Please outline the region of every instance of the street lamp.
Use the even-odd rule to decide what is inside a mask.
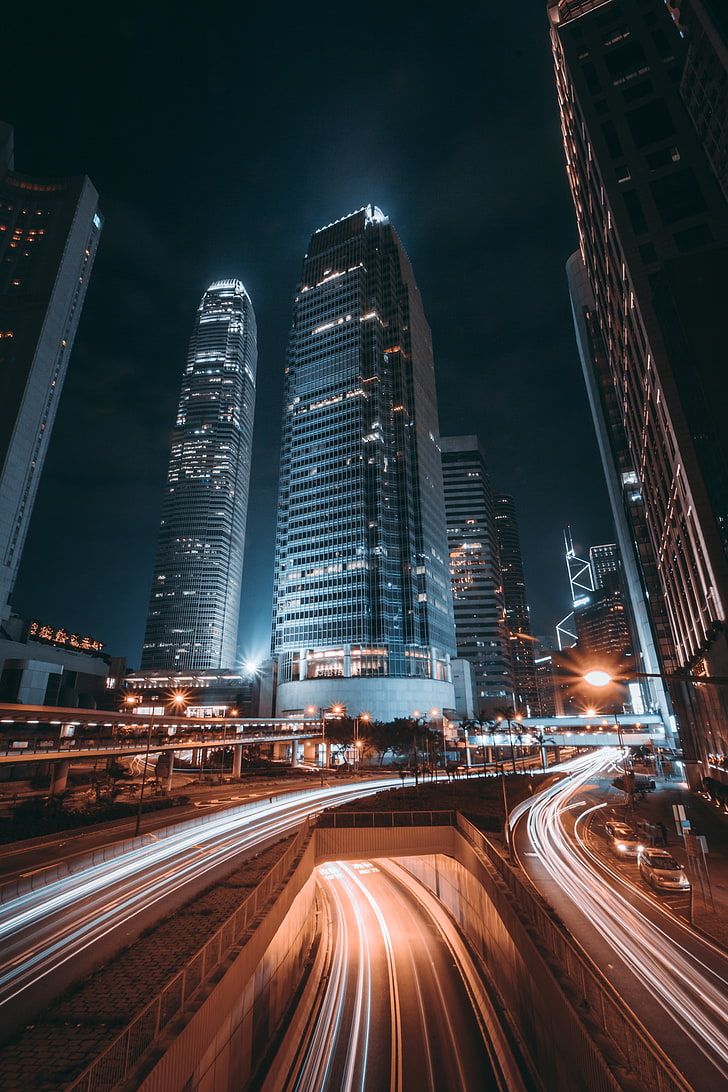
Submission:
[[[145,757],[141,787],[137,810],[135,829],[135,837],[139,836],[141,823],[143,803],[146,781],[151,741],[151,736],[154,725],[153,718],[148,725],[146,746]]]
[[[445,730],[445,716],[443,710],[441,722],[442,726],[443,762],[443,769],[447,770],[447,746]],[[440,715],[440,711],[437,707],[430,710],[429,716],[431,720],[436,720]]]
[[[515,774],[517,771],[513,741],[513,736],[510,715],[505,718],[506,719],[511,755],[513,773]],[[496,719],[497,723],[501,724],[504,718],[501,716]]]
[[[361,755],[360,726],[360,722],[370,723],[371,719],[371,714],[362,711],[355,719],[354,724],[355,761],[359,763]]]

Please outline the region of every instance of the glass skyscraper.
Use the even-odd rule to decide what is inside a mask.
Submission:
[[[475,688],[474,701],[476,713],[486,716],[492,715],[500,708],[512,707],[514,699],[511,661],[494,514],[493,496],[484,453],[477,436],[442,437],[441,442],[449,551],[458,655],[472,663]]]
[[[250,474],[257,359],[256,323],[251,300],[241,281],[232,279],[214,282],[202,297],[190,342],[174,430],[142,659],[142,670],[183,669],[200,671],[234,667],[237,660],[237,638]]]
[[[516,508],[513,498],[507,494],[494,494],[495,525],[498,544],[506,620],[509,633],[515,690],[515,705],[520,711],[540,716],[540,706],[535,667],[534,650],[536,643],[531,634],[530,612],[528,604]]]
[[[273,652],[278,664],[277,712],[281,713],[344,704],[351,716],[364,711],[379,720],[453,707],[454,698],[449,666],[455,643],[431,337],[410,263],[393,226],[378,208],[368,206],[312,234],[295,300],[286,372],[274,593]]]
[[[0,383],[2,387],[0,398],[0,621],[9,615],[12,592],[93,263],[102,226],[97,193],[87,177],[40,179],[14,171],[13,128],[0,122]]]
[[[579,237],[579,253],[569,261],[569,279],[578,340],[605,467],[630,596],[635,588],[632,571],[645,590],[634,597],[633,615],[651,622],[652,638],[638,647],[642,670],[653,671],[653,649],[660,655],[657,670],[674,676],[728,675],[728,469],[725,286],[728,281],[728,206],[721,182],[721,96],[703,103],[716,120],[705,127],[700,85],[713,78],[697,55],[698,41],[689,46],[662,0],[548,0],[550,28],[566,164]],[[674,679],[669,684],[691,785],[711,770],[728,750],[728,700],[723,686],[690,686]],[[724,49],[713,56],[718,74]]]

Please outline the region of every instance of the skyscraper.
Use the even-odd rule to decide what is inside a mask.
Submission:
[[[725,366],[726,325],[724,287],[728,280],[728,205],[680,93],[687,47],[661,0],[550,0],[548,7],[568,176],[576,212],[581,255],[570,262],[570,280],[582,360],[598,399],[595,419],[607,434],[603,457],[610,461],[615,522],[628,521],[631,544],[622,556],[635,555],[661,671],[727,675],[726,611],[728,603],[728,447]],[[708,753],[728,750],[726,701],[723,688],[672,684],[671,692],[680,720],[681,737],[692,780],[708,771]]]
[[[723,191],[728,199],[728,8],[723,0],[670,0],[669,9],[681,33],[685,35],[688,45],[687,55],[680,82],[680,93]]]
[[[495,525],[498,544],[506,620],[509,633],[516,707],[524,713],[528,712],[539,715],[540,707],[534,660],[534,650],[536,643],[531,633],[530,613],[527,598],[518,524],[514,500],[510,495],[497,493],[494,497]]]
[[[379,209],[370,205],[312,234],[295,300],[286,373],[275,572],[272,650],[278,664],[278,713],[343,703],[351,716],[363,711],[380,720],[453,707],[450,660],[455,650],[434,369],[430,333],[410,264],[393,226]]]
[[[215,281],[202,296],[189,346],[174,430],[142,658],[142,669],[186,669],[201,671],[235,666],[250,473],[256,385],[257,345],[256,322],[250,297],[239,279]]]
[[[492,491],[484,453],[477,436],[441,437],[442,460],[449,552],[458,656],[465,658],[472,664],[475,684],[475,709],[480,715],[491,715],[497,708],[513,705],[513,682],[495,523]]]
[[[605,588],[610,589],[619,588],[621,584],[621,564],[618,547],[615,542],[590,547],[589,556],[592,572],[594,589]]]
[[[6,618],[44,462],[102,226],[97,193],[87,177],[42,179],[15,172],[13,129],[0,122],[0,381],[3,390],[0,399],[0,620]]]

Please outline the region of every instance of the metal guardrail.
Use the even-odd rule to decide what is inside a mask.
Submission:
[[[107,1092],[128,1078],[139,1060],[173,1018],[177,1016],[250,929],[252,922],[290,871],[294,863],[303,851],[311,832],[311,823],[307,819],[290,846],[236,911],[220,926],[203,947],[167,984],[162,990],[119,1034],[106,1048],[67,1088],[67,1092]]]
[[[534,929],[547,953],[578,990],[592,1017],[624,1054],[626,1063],[638,1076],[641,1086],[654,1092],[691,1092],[691,1086],[627,1006],[616,990],[581,947],[555,918],[553,911],[532,892],[518,873],[501,855],[496,848],[483,833],[459,812],[455,815],[457,828],[488,860],[508,889],[518,909]]]
[[[355,828],[360,829],[424,826],[454,826],[456,813],[451,810],[413,810],[381,812],[354,811],[344,812],[338,811],[324,812],[318,817],[317,826],[321,828]]]
[[[130,755],[143,754],[147,747],[146,736],[137,738],[102,741],[79,739],[50,743],[41,739],[27,740],[28,747],[0,746],[0,758],[7,758],[19,763],[39,758],[50,761],[78,756],[103,755]],[[152,753],[164,750],[180,750],[199,748],[210,749],[260,743],[286,742],[317,738],[313,733],[282,728],[255,734],[251,732],[210,737],[200,733],[193,735],[162,735],[151,738],[150,747]]]

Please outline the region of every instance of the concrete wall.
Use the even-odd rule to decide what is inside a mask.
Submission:
[[[588,972],[562,927],[539,900],[525,890],[517,900],[482,847],[454,827],[417,827],[399,828],[322,828],[315,831],[299,862],[278,895],[255,922],[247,939],[191,1011],[172,1024],[124,1087],[127,1092],[230,1092],[245,1087],[282,1020],[290,1018],[288,1004],[303,980],[305,967],[318,927],[315,905],[315,865],[323,860],[394,857],[444,904],[480,959],[485,976],[543,1089],[588,1089],[592,1092],[612,1092],[635,1085],[635,1069],[645,1080],[641,1087],[678,1088],[650,1047],[629,1024],[629,1015],[608,1007],[598,988],[587,985]],[[549,956],[525,903],[530,899],[561,938],[563,959]]]
[[[458,856],[467,861],[467,865],[443,854],[400,859],[399,863],[426,886],[443,903],[483,962],[518,1035],[524,1053],[546,1089],[575,1088],[613,1090],[620,1087],[592,1038],[592,1033],[580,1026],[580,1016],[515,912],[494,892],[492,881],[482,874],[482,866],[463,838],[456,834]]]
[[[264,912],[244,945],[238,950],[195,1011],[179,1019],[155,1046],[152,1057],[143,1058],[140,1067],[122,1087],[128,1092],[193,1092],[239,1092],[250,1079],[298,988],[316,932],[314,861],[316,846],[312,837],[300,861],[273,904]]]

